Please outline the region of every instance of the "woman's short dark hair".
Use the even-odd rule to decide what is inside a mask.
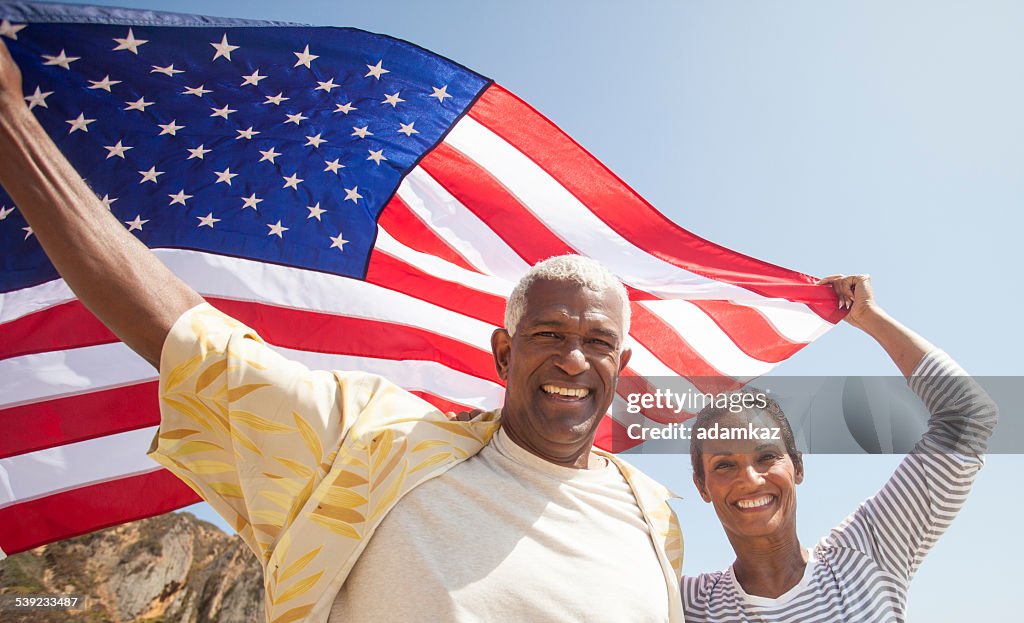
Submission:
[[[724,416],[761,412],[769,416],[780,429],[787,453],[797,468],[802,468],[802,454],[796,447],[793,431],[779,404],[763,392],[748,389],[736,392],[737,394],[753,396],[765,406],[748,407],[738,412],[731,410],[729,406],[716,406],[711,403],[699,411],[691,428],[690,443],[690,454],[693,471],[699,482],[704,483],[705,475],[702,458],[704,440],[696,432],[701,429],[705,429]],[[737,401],[729,400],[728,405],[743,404],[753,404],[754,401]]]

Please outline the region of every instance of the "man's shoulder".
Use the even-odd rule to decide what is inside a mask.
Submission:
[[[642,491],[663,500],[680,497],[668,488],[629,462],[621,456],[595,448],[595,453],[608,459],[612,464],[616,465],[627,481],[635,491]]]

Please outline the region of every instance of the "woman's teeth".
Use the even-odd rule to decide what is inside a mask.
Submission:
[[[750,509],[765,506],[771,503],[774,498],[772,495],[766,495],[761,497],[753,499],[740,500],[736,502],[737,506],[744,509]]]

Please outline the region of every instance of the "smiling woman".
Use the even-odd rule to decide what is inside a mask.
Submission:
[[[737,557],[732,566],[724,571],[683,578],[681,587],[686,619],[691,622],[734,620],[825,622],[841,620],[847,622],[905,621],[908,586],[922,561],[963,504],[982,462],[986,443],[997,419],[996,406],[962,369],[946,355],[886,314],[875,303],[867,276],[829,278],[841,301],[852,308],[846,320],[870,334],[887,352],[931,413],[928,430],[880,491],[866,501],[812,548],[804,548],[798,540],[796,524],[796,491],[804,476],[803,462],[784,414],[775,402],[736,413],[727,409],[707,408],[697,416],[691,448],[693,480],[704,501],[712,504]],[[741,435],[702,439],[713,426],[715,430],[778,429],[778,439],[746,438]]]
[[[749,536],[795,532],[796,485],[803,481],[803,459],[796,447],[791,427],[775,400],[768,399],[764,409],[734,413],[726,409],[710,408],[702,411],[694,425],[695,438],[691,443],[691,458],[694,469],[694,479],[704,500],[713,504],[719,517],[728,533]],[[750,430],[781,431],[780,435],[751,436],[746,434]],[[713,436],[699,433],[714,430],[714,438],[704,439]],[[771,515],[762,511],[772,510]]]

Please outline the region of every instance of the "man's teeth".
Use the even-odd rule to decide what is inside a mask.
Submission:
[[[769,504],[773,500],[773,496],[769,495],[766,495],[759,498],[747,500],[741,500],[735,503],[741,508],[747,509],[760,507]]]
[[[569,388],[552,385],[545,385],[541,388],[547,393],[570,397],[583,398],[589,394],[589,389],[583,388]]]

